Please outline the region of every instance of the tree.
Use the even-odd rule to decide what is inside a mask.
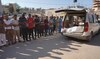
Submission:
[[[16,12],[19,13],[20,13],[20,6],[16,3],[15,2],[16,8]]]
[[[16,9],[16,12],[19,13],[20,13],[20,9]]]
[[[9,11],[12,15],[14,11],[13,4],[9,4]]]

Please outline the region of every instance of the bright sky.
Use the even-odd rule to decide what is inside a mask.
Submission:
[[[65,7],[71,5],[73,5],[73,0],[0,0],[2,1],[2,5],[3,4],[16,3],[20,5],[22,7],[28,7],[33,8],[31,7],[37,8],[41,8],[39,7],[44,8],[56,8]],[[91,0],[78,0],[78,4],[82,5],[86,7],[92,7],[92,5],[93,1]]]

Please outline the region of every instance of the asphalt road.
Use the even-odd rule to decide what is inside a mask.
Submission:
[[[69,38],[63,37],[63,36],[59,34],[56,34],[52,36],[42,37],[36,40],[32,40],[31,42],[22,43],[18,43],[14,45],[13,45],[0,49],[0,59],[100,59],[100,35],[96,35],[90,42],[86,42],[72,39],[73,40],[67,39]]]

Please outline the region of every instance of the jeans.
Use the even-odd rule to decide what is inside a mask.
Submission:
[[[21,28],[21,33],[24,41],[28,41],[28,32],[27,28]]]

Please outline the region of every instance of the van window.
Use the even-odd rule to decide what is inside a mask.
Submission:
[[[92,15],[92,18],[94,24],[94,15]]]
[[[74,16],[76,15],[71,15],[69,16],[65,16],[64,23],[64,27],[68,28],[71,27],[75,26],[79,26],[81,25],[79,24],[84,24],[80,26],[82,26],[84,25],[85,19],[86,18],[85,15],[79,16],[81,15]]]
[[[88,15],[88,18],[90,23],[94,23],[94,16],[92,15]]]
[[[97,15],[96,14],[92,15],[94,16],[94,22],[97,23],[98,21]]]

